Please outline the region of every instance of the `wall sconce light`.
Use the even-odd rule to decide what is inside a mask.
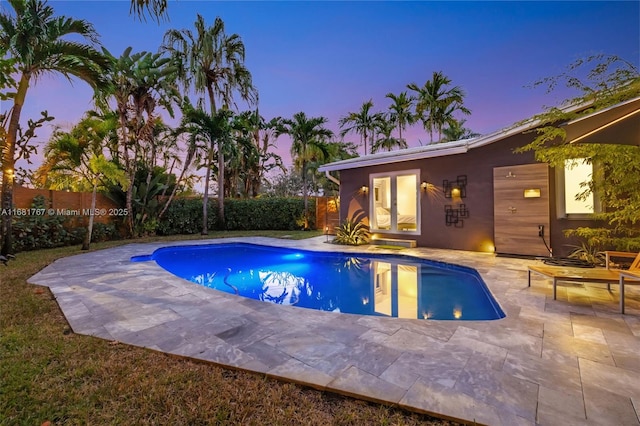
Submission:
[[[524,198],[540,198],[541,196],[541,190],[538,188],[534,188],[530,189],[525,189],[524,192]]]
[[[369,191],[369,187],[365,185],[363,185],[360,189],[361,194],[366,195],[367,195]]]
[[[443,180],[443,191],[446,198],[466,198],[467,175],[458,175],[455,181]]]
[[[428,183],[425,181],[423,181],[420,186],[422,192],[427,192],[428,187]]]

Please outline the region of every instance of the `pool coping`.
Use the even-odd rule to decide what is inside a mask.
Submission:
[[[244,242],[309,250],[363,253],[398,253],[373,246],[350,247],[327,244],[324,236],[300,241],[259,237],[133,244],[59,259],[29,279],[29,283],[49,286],[74,332],[251,371],[325,390],[469,423],[492,424],[638,424],[640,396],[640,294],[629,289],[626,316],[617,312],[617,291],[608,292],[605,286],[569,285],[558,287],[558,300],[552,300],[549,280],[537,279],[527,288],[527,267],[537,261],[497,257],[492,254],[421,248],[401,250],[403,254],[476,268],[507,317],[491,321],[424,321],[334,313],[270,304],[220,292],[179,279],[152,262],[129,262],[132,255],[150,254],[157,248],[174,245]]]

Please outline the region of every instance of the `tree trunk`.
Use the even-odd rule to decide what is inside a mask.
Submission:
[[[146,208],[150,201],[148,197],[151,192],[150,188],[150,184],[152,180],[155,163],[156,150],[155,141],[152,140],[151,145],[152,145],[150,163],[149,161],[146,182],[146,190],[144,196],[143,204]]]
[[[134,236],[134,222],[133,199],[133,190],[135,182],[136,167],[130,164],[129,179],[130,183],[127,189],[126,194],[126,208],[129,213],[127,217],[127,222],[129,234],[130,238]]]
[[[184,166],[181,172],[179,177],[174,186],[168,199],[163,207],[162,211],[158,214],[158,219],[161,219],[165,213],[172,201],[177,191],[178,186],[184,177],[184,173],[185,174],[188,167],[190,166],[190,162],[185,162]],[[163,191],[163,195],[164,197],[164,193]]]
[[[174,158],[169,169],[167,173],[167,180],[166,185],[161,194],[160,195],[160,199],[164,198],[169,187],[171,182],[170,178],[173,173],[174,168],[176,160],[175,158]],[[174,184],[174,188],[177,187],[177,181],[175,186]]]
[[[11,214],[2,214],[1,218],[2,244],[1,254],[6,257],[10,254],[13,254],[12,218]],[[5,171],[3,171],[2,194],[2,209],[12,209],[13,189],[13,175]]]
[[[222,142],[218,140],[218,211],[218,217],[221,229],[226,229],[225,221],[224,208],[224,158]]]
[[[5,151],[2,160],[2,193],[1,197],[2,203],[2,209],[11,209],[13,206],[13,190],[15,171],[15,151],[19,124],[21,112],[29,85],[30,74],[23,73],[21,77],[15,97],[5,141]],[[0,254],[6,256],[13,253],[12,216],[9,214],[3,214],[1,222],[2,244]]]
[[[202,235],[208,235],[208,209],[209,189],[212,161],[213,163],[213,142],[211,142],[209,149],[206,166],[205,183],[203,198],[203,214]]]
[[[126,197],[125,206],[128,212],[126,219],[126,223],[129,235],[132,238],[133,234],[134,213],[132,204],[133,194],[133,188],[135,184],[135,170],[131,170],[133,168],[129,154],[129,132],[127,132],[127,123],[126,106],[120,105],[118,107],[118,112],[120,125],[122,148],[122,153],[126,172],[129,179],[130,183],[126,191]]]
[[[363,133],[364,147],[364,154],[366,157],[367,153],[367,134],[366,129]]]
[[[224,157],[222,151],[222,142],[218,141],[218,148],[218,197],[219,221],[221,229],[225,229],[224,206]],[[212,119],[214,117],[217,111],[215,102],[215,98],[212,83],[208,81],[207,88],[210,102]],[[213,141],[212,139],[211,156],[213,153]],[[211,160],[207,174],[209,172],[212,162]]]
[[[307,184],[306,161],[303,161],[302,169],[303,177],[303,192],[304,214],[304,229],[305,231],[309,229],[308,218],[308,205]]]
[[[94,183],[92,194],[90,215],[89,217],[89,221],[86,234],[83,243],[81,250],[89,250],[92,235],[92,231],[94,220],[94,214],[96,207],[97,183],[97,178]]]

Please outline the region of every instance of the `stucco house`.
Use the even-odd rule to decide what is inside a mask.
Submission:
[[[595,226],[592,214],[598,210],[598,200],[592,199],[581,202],[574,200],[581,181],[585,181],[591,172],[591,165],[584,164],[559,171],[536,161],[532,152],[514,153],[514,149],[529,143],[536,135],[533,131],[540,123],[529,122],[475,138],[368,155],[323,165],[320,170],[332,178],[339,171],[340,193],[340,219],[356,218],[367,222],[374,239],[400,244],[404,243],[427,247],[492,252],[503,254],[534,256],[566,255],[570,249],[562,230],[584,226]],[[640,97],[561,125],[566,126],[568,143],[619,143],[640,145]]]

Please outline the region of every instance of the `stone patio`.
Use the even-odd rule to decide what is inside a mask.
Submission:
[[[247,370],[329,391],[390,404],[464,422],[498,425],[637,425],[640,396],[640,296],[635,286],[628,289],[625,316],[618,313],[618,288],[608,292],[605,285],[559,285],[557,301],[552,299],[551,281],[535,276],[527,287],[527,266],[537,261],[496,257],[490,254],[417,248],[404,250],[400,253],[468,266],[477,269],[508,317],[494,321],[431,321],[363,316],[317,311],[250,300],[203,287],[175,277],[152,262],[130,262],[130,256],[148,254],[162,246],[229,242],[234,241],[326,251],[389,252],[372,246],[350,247],[325,244],[325,236],[299,241],[255,237],[155,244],[133,244],[60,259],[31,278],[28,282],[50,287],[74,332]]]

